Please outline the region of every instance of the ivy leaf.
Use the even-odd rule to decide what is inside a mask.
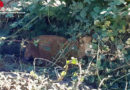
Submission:
[[[66,64],[69,64],[71,62],[68,60],[67,59]]]
[[[100,12],[100,8],[98,7],[94,7],[94,11],[97,13]]]
[[[98,34],[95,33],[91,36],[95,39],[99,38],[98,37]]]
[[[79,9],[83,9],[83,3],[77,3],[77,8]]]
[[[108,27],[110,26],[111,22],[109,21],[105,21],[105,26]]]
[[[31,71],[30,74],[32,77],[37,78],[38,78],[38,75],[33,71]]]
[[[114,0],[114,3],[117,5],[125,4],[125,1],[123,0]]]
[[[65,71],[62,71],[61,74],[62,78],[63,77],[67,74]]]
[[[110,37],[111,41],[114,41],[114,37],[112,36]]]
[[[128,38],[126,42],[126,44],[130,45],[130,38]]]
[[[86,10],[84,9],[80,12],[80,16],[83,18],[87,17],[86,16]]]
[[[99,26],[100,26],[100,21],[99,20],[95,20],[94,23],[94,25]]]
[[[79,64],[78,63],[78,62],[77,58],[72,57],[72,59],[71,63],[75,65]]]
[[[84,3],[92,4],[90,3],[93,1],[95,0],[84,0]]]
[[[113,7],[114,6],[118,5],[125,4],[125,1],[123,0],[112,0],[114,1],[109,4],[109,5]]]
[[[108,33],[107,35],[107,32],[104,32],[100,35],[103,37],[107,37]],[[105,30],[107,29],[102,29]]]
[[[97,19],[98,18],[98,14],[93,11],[90,13],[93,19]]]
[[[38,45],[39,40],[34,40],[34,42],[33,42],[35,46],[39,46]]]
[[[110,52],[109,46],[105,45],[103,46],[103,50],[108,52],[109,50]]]
[[[13,27],[11,28],[14,28],[18,26],[18,22],[15,22],[9,26]]]
[[[96,44],[92,44],[93,49],[97,50],[98,49],[98,45]]]
[[[84,77],[81,77],[80,81],[83,82],[84,81]]]
[[[117,48],[121,50],[122,50],[124,46],[122,45],[117,45]]]
[[[101,60],[97,60],[96,64],[98,69],[102,70],[103,68],[101,65]]]
[[[78,76],[78,74],[79,73],[75,72],[73,74],[74,78],[76,76]]]

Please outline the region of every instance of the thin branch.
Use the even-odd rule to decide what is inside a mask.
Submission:
[[[116,82],[121,79],[125,77],[130,75],[130,73],[126,74],[122,76],[119,78],[118,78],[111,83],[111,86]]]

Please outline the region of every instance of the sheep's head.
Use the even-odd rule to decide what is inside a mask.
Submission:
[[[79,43],[79,53],[78,53],[80,58],[81,58],[86,55],[85,53],[89,48],[89,44],[91,43],[92,37],[88,36],[84,36],[84,37],[79,38],[78,45]]]

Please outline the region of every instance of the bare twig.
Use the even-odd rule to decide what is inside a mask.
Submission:
[[[98,87],[98,90],[104,83],[105,80],[106,82],[109,78],[113,77],[111,76],[109,77],[103,78],[100,83]]]
[[[99,40],[98,45],[97,58],[96,64],[97,70],[97,75],[99,80],[101,81],[101,79],[99,75],[99,72],[97,64],[98,63],[100,59],[99,58],[100,49],[99,44],[100,46],[100,42]]]
[[[43,60],[53,64],[59,67],[62,68],[62,67],[56,64],[54,64],[55,63],[50,60],[42,58],[34,58],[34,63],[33,61],[34,68],[34,72],[35,70],[36,60]]]
[[[130,73],[128,73],[124,75],[119,78],[118,78],[111,83],[111,86],[116,82],[121,79],[125,77],[130,75]]]

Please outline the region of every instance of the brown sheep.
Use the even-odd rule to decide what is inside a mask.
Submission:
[[[33,39],[34,40],[29,41],[29,42],[26,47],[25,53],[24,55],[25,59],[29,59],[30,57],[37,58],[41,58],[46,59],[52,62],[56,62],[54,61],[58,60],[57,64],[65,64],[66,59],[70,58],[71,56],[79,58],[81,58],[85,56],[85,51],[88,47],[88,45],[91,41],[92,38],[88,36],[83,36],[85,37],[80,38],[76,41],[71,41],[71,42],[66,39],[66,38],[54,35],[42,35],[38,37]],[[34,43],[36,39],[37,41],[36,46]]]

